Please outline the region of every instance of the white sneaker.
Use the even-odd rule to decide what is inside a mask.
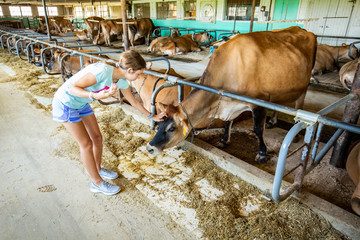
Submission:
[[[119,175],[115,172],[107,170],[103,168],[101,168],[101,172],[100,170],[99,174],[103,179],[112,180],[116,179],[118,176]]]
[[[113,185],[105,181],[102,181],[101,185],[99,186],[91,182],[90,191],[96,193],[102,193],[106,195],[112,195],[116,194],[121,191],[120,187]]]

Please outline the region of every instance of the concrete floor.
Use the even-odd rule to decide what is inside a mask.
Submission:
[[[50,114],[31,105],[23,91],[19,91],[14,83],[0,83],[0,180],[1,184],[0,203],[0,239],[157,239],[195,239],[195,237],[189,234],[176,224],[172,219],[162,212],[142,194],[137,189],[128,187],[126,180],[122,178],[114,183],[124,188],[120,194],[108,197],[101,194],[94,194],[89,191],[90,179],[81,162],[70,160],[63,157],[54,156],[54,151],[59,143],[58,139],[51,136],[56,130],[59,125],[51,119]],[[1,70],[0,79],[6,77],[5,73]]]

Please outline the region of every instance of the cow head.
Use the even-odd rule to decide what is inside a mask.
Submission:
[[[53,56],[52,56],[50,61],[47,67],[50,71],[58,73],[59,71],[60,73],[60,59],[61,51],[60,49],[56,49],[53,53]]]
[[[182,141],[187,137],[191,130],[187,117],[183,111],[180,106],[168,105],[164,105],[160,103],[158,105],[160,110],[163,112],[166,112],[168,117],[163,122],[159,122],[159,128],[156,134],[153,139],[149,142],[147,146],[147,150],[152,154],[157,155],[163,151],[164,149],[169,148],[175,146]]]
[[[341,47],[339,48],[341,48],[338,53],[338,59],[341,60],[352,60],[358,57],[358,49],[355,45],[351,47],[351,45],[346,45],[344,42]]]

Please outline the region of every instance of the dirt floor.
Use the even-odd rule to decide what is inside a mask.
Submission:
[[[114,182],[124,189],[120,194],[110,197],[92,194],[88,189],[89,179],[79,159],[78,147],[62,127],[51,120],[51,96],[61,83],[60,79],[42,75],[40,69],[26,64],[2,53],[0,61],[15,71],[13,77],[7,75],[3,65],[0,82],[1,135],[1,162],[0,169],[6,191],[1,194],[0,203],[1,214],[0,223],[12,226],[0,231],[1,235],[12,239],[27,235],[31,238],[78,237],[92,239],[98,238],[113,239],[208,239],[346,239],[346,237],[331,227],[330,223],[297,200],[291,198],[279,204],[273,202],[253,186],[216,167],[211,161],[191,152],[176,148],[171,149],[158,158],[147,153],[144,147],[154,133],[146,126],[135,121],[116,106],[105,107],[98,104],[92,104],[104,137],[104,166],[120,172],[121,178]],[[244,129],[233,136],[245,161],[253,161],[253,151],[257,144],[256,139],[250,130],[251,123],[245,120],[239,128]],[[345,180],[347,175],[342,171],[340,181],[349,194],[353,186]],[[275,158],[281,139],[269,145],[270,153]],[[283,132],[269,131],[267,135],[268,140],[279,139]],[[338,180],[339,172],[332,173],[329,169],[323,177]],[[199,73],[204,66],[204,59],[197,63]],[[272,161],[260,168],[271,170]],[[222,130],[216,130],[215,136],[219,136]],[[181,66],[186,64],[182,62],[174,65]]]

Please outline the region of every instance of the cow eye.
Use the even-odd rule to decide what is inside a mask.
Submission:
[[[174,126],[173,128],[172,126],[169,130],[169,132],[174,132],[175,130]]]

